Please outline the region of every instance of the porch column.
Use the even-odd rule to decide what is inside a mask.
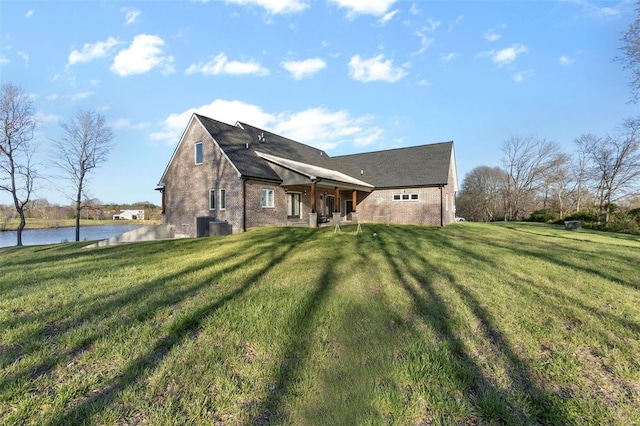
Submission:
[[[357,192],[358,191],[354,190],[352,192],[352,212],[354,213],[356,212],[357,196]]]
[[[339,196],[339,189],[340,188],[336,187],[334,189],[334,201],[335,199],[334,206],[334,211],[335,213],[339,213],[341,211],[340,207]]]
[[[315,228],[319,225],[318,224],[317,220],[318,218],[316,210],[316,184],[313,180],[311,183],[310,197],[311,195],[311,211],[309,215],[309,225],[311,228]]]

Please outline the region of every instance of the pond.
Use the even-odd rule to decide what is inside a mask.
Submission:
[[[27,229],[23,231],[22,236],[23,245],[32,245],[51,244],[75,241],[75,227],[64,227],[60,228],[36,229]],[[141,225],[105,225],[103,226],[89,226],[80,228],[80,241],[100,240],[107,239],[141,227]],[[16,231],[2,231],[0,234],[0,247],[16,246]]]

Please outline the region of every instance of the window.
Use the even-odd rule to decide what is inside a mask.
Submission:
[[[215,191],[216,190],[213,189],[209,190],[209,210],[215,210]]]
[[[264,208],[273,208],[274,206],[274,190],[268,189],[262,189],[261,194],[261,206]]]
[[[203,145],[201,142],[195,144],[195,164],[202,164],[203,160]]]
[[[393,200],[396,201],[415,201],[419,199],[419,198],[418,194],[393,194]]]
[[[220,189],[219,205],[219,209],[222,210],[226,209],[226,189]]]

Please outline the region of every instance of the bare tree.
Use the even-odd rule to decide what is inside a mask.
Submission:
[[[104,115],[92,110],[81,110],[69,122],[61,124],[63,135],[60,139],[54,142],[55,153],[53,163],[62,171],[65,178],[71,181],[75,211],[75,241],[80,241],[80,219],[83,206],[83,198],[87,200],[86,189],[89,174],[107,160],[108,154],[112,146],[113,134],[111,128],[106,124]]]
[[[640,118],[623,120],[622,132],[619,136],[613,137],[609,136],[602,138],[591,136],[588,140],[592,143],[586,147],[589,158],[597,178],[597,198],[600,215],[604,215],[605,227],[609,222],[612,202],[624,196],[634,195],[634,191],[638,189],[640,178]]]
[[[631,102],[636,103],[640,97],[640,18],[637,17],[629,26],[627,30],[620,38],[621,44],[620,49],[623,54],[614,60],[622,64],[623,68],[631,71],[631,79],[629,83],[631,91]],[[637,15],[640,15],[640,1],[636,9]]]
[[[25,94],[21,88],[9,83],[4,83],[0,88],[0,118],[2,129],[0,144],[0,189],[10,194],[15,209],[20,219],[17,231],[17,245],[22,246],[22,232],[26,224],[25,214],[34,191],[34,183],[37,178],[37,173],[33,161],[33,156],[36,146],[33,142],[34,132],[37,124],[35,118],[31,99]]]
[[[552,205],[554,205],[559,214],[560,219],[564,217],[566,204],[566,198],[570,181],[570,171],[569,167],[570,161],[570,157],[564,153],[560,153],[550,161],[549,166],[542,179],[544,192],[543,204],[543,208],[547,209]]]
[[[515,220],[523,217],[527,205],[532,202],[533,197],[542,184],[544,175],[553,167],[554,161],[559,153],[559,146],[554,142],[534,137],[513,136],[509,139],[505,140],[501,148],[505,156],[503,157],[504,171],[507,176],[505,188],[505,220]]]
[[[469,172],[464,178],[456,204],[458,213],[462,216],[469,220],[476,221],[493,221],[498,215],[502,214],[502,202],[503,190],[506,179],[504,172],[498,167],[478,166]]]
[[[577,153],[573,160],[573,164],[572,168],[573,172],[573,178],[575,186],[572,192],[574,192],[575,204],[575,211],[576,213],[580,211],[583,205],[583,197],[588,194],[588,185],[593,176],[591,168],[590,170],[589,155],[589,147],[594,145],[597,136],[590,134],[584,134],[574,140],[574,142],[578,149]]]

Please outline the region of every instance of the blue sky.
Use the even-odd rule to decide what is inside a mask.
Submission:
[[[161,202],[154,189],[193,111],[231,124],[242,121],[326,150],[330,156],[454,140],[460,181],[476,165],[500,166],[500,144],[513,135],[535,135],[556,141],[570,154],[574,138],[584,133],[611,134],[624,119],[638,115],[638,105],[629,104],[628,75],[613,59],[618,53],[619,37],[635,16],[635,3],[628,1],[401,1],[323,0],[133,1],[1,1],[0,6],[0,77],[31,93],[39,122],[40,159],[53,155],[50,140],[60,136],[59,122],[68,120],[79,109],[95,109],[104,114],[115,132],[115,145],[106,164],[91,176],[90,195],[105,202],[128,203],[145,200]],[[42,184],[37,195],[58,203],[67,203],[59,180]],[[0,194],[0,203],[9,199]]]

